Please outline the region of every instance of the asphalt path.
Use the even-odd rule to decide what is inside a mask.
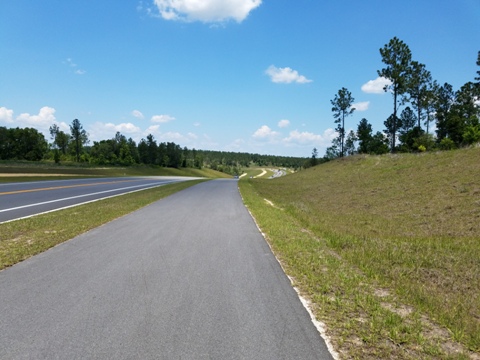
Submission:
[[[0,184],[0,223],[30,216],[49,211],[52,211],[113,196],[116,196],[130,192],[163,185],[174,182],[188,180],[193,178],[181,177],[127,177],[123,178],[92,178],[59,180],[53,181],[29,182]]]
[[[0,359],[276,359],[331,359],[325,344],[295,292],[243,204],[235,180],[213,180],[196,185],[91,231],[5,270],[0,272]]]

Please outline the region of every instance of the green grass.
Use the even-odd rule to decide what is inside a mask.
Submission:
[[[360,156],[335,161],[275,180],[252,179],[239,183],[245,200],[276,253],[297,285],[313,303],[318,319],[326,323],[337,348],[348,358],[390,358],[407,359],[468,358],[469,352],[480,353],[480,148],[448,152],[413,155]]]
[[[99,201],[92,203],[16,221],[0,224],[0,270],[13,265],[58,244],[68,240],[76,236],[110,221],[139,209],[153,202],[206,180],[191,180],[183,182],[171,184]]]

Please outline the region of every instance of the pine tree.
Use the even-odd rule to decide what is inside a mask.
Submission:
[[[391,142],[391,151],[395,152],[395,143],[397,128],[398,118],[397,114],[399,102],[403,99],[408,87],[411,62],[411,51],[407,45],[396,37],[394,37],[390,42],[380,49],[382,60],[386,67],[378,71],[378,75],[387,79],[391,82],[383,88],[385,92],[390,91],[393,96],[394,104],[392,118],[388,124],[392,125],[388,127],[390,132],[389,135]]]
[[[345,139],[345,118],[352,114],[355,110],[352,106],[354,99],[351,93],[346,88],[342,87],[331,101],[332,107],[332,111],[334,114],[335,123],[339,124],[336,129],[339,134],[340,153],[340,157],[343,157],[345,153],[344,149]]]

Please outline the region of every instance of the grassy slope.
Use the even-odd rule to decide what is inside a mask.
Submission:
[[[246,202],[287,270],[304,293],[313,301],[318,317],[328,324],[337,347],[348,358],[467,358],[480,351],[480,148],[457,151],[416,155],[360,156],[327,163],[287,177],[269,181],[258,179],[241,182],[241,190]]]

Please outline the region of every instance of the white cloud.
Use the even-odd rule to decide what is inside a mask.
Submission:
[[[51,125],[56,120],[54,115],[56,111],[55,109],[47,106],[41,108],[38,115],[31,115],[27,113],[23,113],[18,116],[16,120],[24,125],[34,127],[38,129],[42,129]]]
[[[8,109],[5,107],[0,107],[0,123],[6,124],[10,124],[13,123],[13,110]]]
[[[308,143],[316,143],[322,141],[322,139],[321,135],[316,134],[308,132],[300,132],[297,130],[291,131],[288,137],[282,140],[286,143],[301,143],[299,144]]]
[[[163,142],[167,141],[168,142],[174,142],[179,143],[188,141],[187,140],[187,138],[178,132],[169,132],[161,134],[161,139],[159,139]]]
[[[136,134],[140,132],[140,128],[131,123],[122,123],[117,125],[111,124],[106,124],[110,127],[112,125],[113,125],[113,129],[115,129],[115,132],[119,132],[126,135],[129,134]]]
[[[76,68],[78,65],[74,62],[72,58],[67,58],[65,62],[64,63],[68,65],[68,66],[72,68]],[[81,69],[78,69],[74,70],[74,73],[78,75],[83,75],[87,72],[85,70]]]
[[[49,129],[54,123],[61,129],[59,130],[69,133],[70,131],[69,125],[64,122],[57,122],[55,115],[56,110],[51,107],[45,106],[40,109],[38,115],[31,115],[27,113],[23,113],[18,116],[15,121],[19,127],[32,127],[36,129],[44,134],[46,138],[50,137]]]
[[[379,94],[384,93],[384,87],[393,84],[390,80],[383,77],[378,77],[374,80],[371,80],[366,83],[362,85],[361,90],[366,93],[370,93]]]
[[[140,119],[144,119],[144,117],[143,113],[138,110],[133,110],[131,114],[136,118]]]
[[[280,120],[278,124],[278,127],[283,128],[285,128],[289,126],[290,125],[290,121],[285,119],[284,120]]]
[[[111,123],[95,122],[89,129],[89,139],[93,141],[98,141],[110,139],[115,136],[116,132],[120,132],[121,134],[126,136],[127,138],[131,137],[135,140],[140,138],[142,134],[142,130],[134,124],[130,123],[123,123],[117,124]]]
[[[67,64],[71,67],[75,67],[78,65],[76,64],[75,64],[71,58],[67,58],[66,60],[66,64]]]
[[[29,127],[34,128],[43,134],[46,139],[50,138],[49,128],[55,123],[60,129],[68,134],[70,130],[68,125],[64,122],[57,122],[55,115],[56,109],[46,106],[40,109],[38,115],[32,115],[28,113],[23,113],[14,118],[14,111],[0,106],[0,124],[4,124],[10,127],[17,127],[24,128]]]
[[[287,145],[305,145],[309,144],[313,146],[327,146],[336,136],[335,130],[330,128],[325,130],[323,134],[316,134],[308,132],[300,132],[297,130],[290,132],[289,136],[281,141]]]
[[[257,139],[264,139],[273,140],[280,135],[279,133],[274,131],[267,126],[265,125],[264,125],[257,130],[255,132],[252,136]]]
[[[188,138],[194,140],[198,139],[198,136],[196,134],[189,132],[187,135]]]
[[[202,126],[201,125],[201,123],[197,122],[196,121],[193,125],[193,126],[198,127]]]
[[[237,150],[241,149],[245,142],[243,139],[235,139],[231,144],[226,147],[229,148]]]
[[[272,82],[277,83],[290,83],[294,82],[303,84],[311,82],[313,81],[308,79],[304,76],[299,74],[298,71],[292,69],[288,67],[282,68],[278,68],[272,65],[265,71],[270,77]]]
[[[160,123],[166,123],[175,120],[175,118],[169,115],[156,115],[151,118],[151,122]]]
[[[240,23],[248,16],[250,12],[261,5],[262,0],[153,0],[158,9],[163,19],[168,20],[179,20],[188,22],[199,21],[206,23],[219,22],[223,22],[232,19]]]
[[[352,104],[351,108],[355,108],[356,111],[360,111],[360,112],[368,110],[370,102],[368,101],[364,102],[360,102]]]
[[[160,126],[158,125],[151,125],[153,126],[149,126],[144,133],[146,134],[144,135],[147,135],[151,133],[153,135],[155,135],[155,133],[159,133]]]

